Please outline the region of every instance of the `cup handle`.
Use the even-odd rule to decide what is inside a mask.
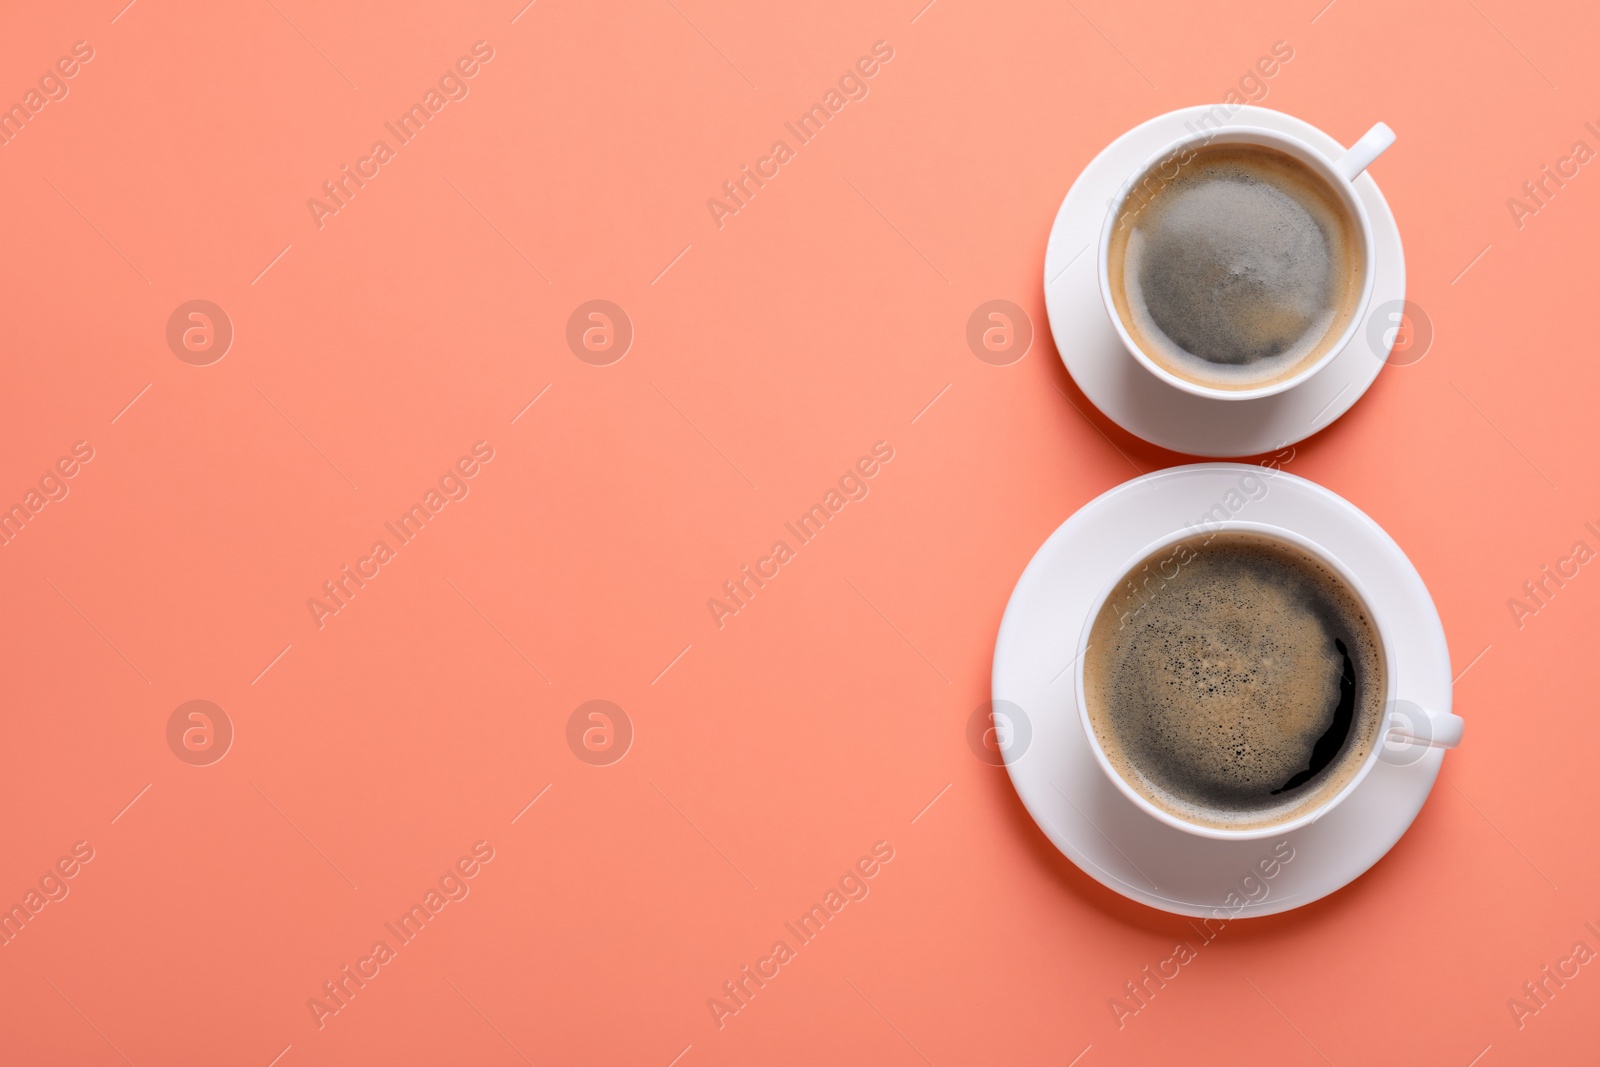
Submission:
[[[1384,123],[1378,122],[1332,165],[1347,180],[1354,181],[1385,151],[1396,142],[1396,134]]]
[[[1448,749],[1458,746],[1464,734],[1464,720],[1451,713],[1426,710],[1408,701],[1395,701],[1386,720],[1380,746],[1380,760],[1400,767],[1420,760],[1431,748]]]

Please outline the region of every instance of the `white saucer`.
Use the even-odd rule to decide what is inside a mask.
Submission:
[[[1304,383],[1282,393],[1254,400],[1228,401],[1191,395],[1162,382],[1128,353],[1111,324],[1099,290],[1096,250],[1109,201],[1134,170],[1167,144],[1190,132],[1184,122],[1196,122],[1215,106],[1182,109],[1151,119],[1115,140],[1084,168],[1060,207],[1048,241],[1044,271],[1046,303],[1053,336],[1065,366],[1089,400],[1119,426],[1158,446],[1189,454],[1220,457],[1264,454],[1307,437],[1339,418],[1366,391],[1385,363],[1393,333],[1364,324],[1344,350]],[[1372,219],[1377,265],[1368,318],[1400,306],[1405,296],[1405,258],[1395,218],[1370,174],[1363,174],[1354,184]],[[1228,120],[1294,135],[1336,159],[1345,148],[1305,121],[1268,109],[1245,105]]]
[[[1233,509],[1233,518],[1276,524],[1311,538],[1344,562],[1370,595],[1392,643],[1397,698],[1431,709],[1450,711],[1452,679],[1444,630],[1426,586],[1401,549],[1372,519],[1336,494],[1302,478],[1252,465],[1209,463],[1167,469],[1129,481],[1087,504],[1051,534],[1017,582],[999,629],[992,676],[992,700],[1011,702],[1026,715],[1032,736],[1004,752],[1011,780],[1031,816],[1056,847],[1090,876],[1122,895],[1161,910],[1195,916],[1244,917],[1285,911],[1324,897],[1359,877],[1395,844],[1421,809],[1442,764],[1442,749],[1427,748],[1408,766],[1379,762],[1351,795],[1317,822],[1278,838],[1240,842],[1206,839],[1166,825],[1137,807],[1114,786],[1094,758],[1076,706],[1074,656],[1092,604],[1116,569],[1130,563],[1129,554],[1196,521],[1215,504],[1238,500],[1241,476],[1265,477],[1266,493]],[[1265,880],[1256,867],[1285,838],[1293,858]]]

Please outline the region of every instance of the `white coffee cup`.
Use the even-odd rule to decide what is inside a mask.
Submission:
[[[1465,722],[1453,713],[1425,710],[1396,696],[1398,667],[1389,635],[1397,622],[1374,609],[1375,602],[1348,568],[1327,550],[1299,533],[1275,525],[1241,520],[1226,520],[1165,536],[1135,553],[1119,568],[1094,602],[1077,645],[1076,694],[1082,727],[1100,769],[1132,803],[1161,822],[1199,836],[1222,840],[1252,840],[1282,835],[1314,822],[1349,797],[1380,761],[1401,767],[1418,761],[1431,748],[1453,748],[1461,742]],[[1085,661],[1091,632],[1105,604],[1137,565],[1166,548],[1175,548],[1180,542],[1198,543],[1222,533],[1248,533],[1280,541],[1301,549],[1328,567],[1344,582],[1371,618],[1384,666],[1384,712],[1371,750],[1350,780],[1337,792],[1317,806],[1294,817],[1265,826],[1246,829],[1219,828],[1184,819],[1151,802],[1116,769],[1101,744],[1090,715],[1086,694]]]
[[[1379,122],[1341,156],[1332,159],[1297,137],[1255,126],[1223,125],[1181,137],[1148,158],[1129,178],[1111,200],[1099,240],[1098,277],[1103,302],[1114,329],[1133,358],[1164,383],[1191,394],[1221,400],[1248,400],[1282,393],[1309,379],[1359,337],[1359,326],[1365,322],[1374,287],[1376,257],[1370,214],[1352,184],[1396,139],[1389,127]],[[1158,167],[1182,168],[1198,148],[1231,144],[1254,145],[1286,153],[1319,174],[1334,191],[1356,226],[1360,246],[1358,258],[1363,265],[1361,294],[1341,335],[1318,359],[1289,377],[1249,389],[1227,389],[1203,385],[1170,372],[1145,353],[1128,331],[1114,303],[1109,267],[1110,246],[1124,203],[1146,176]]]

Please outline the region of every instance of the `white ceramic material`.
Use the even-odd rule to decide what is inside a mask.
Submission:
[[[1028,742],[1001,750],[1014,786],[1036,823],[1059,849],[1090,876],[1126,897],[1169,912],[1206,917],[1240,917],[1285,911],[1332,893],[1365,872],[1395,844],[1421,809],[1441,766],[1444,752],[1425,738],[1430,718],[1417,709],[1404,733],[1422,740],[1392,734],[1358,786],[1308,824],[1255,839],[1221,840],[1171,825],[1133,801],[1100,766],[1077,705],[1076,668],[1081,635],[1112,577],[1126,572],[1134,551],[1206,522],[1252,522],[1295,532],[1337,560],[1364,592],[1386,638],[1395,704],[1406,709],[1426,708],[1450,727],[1451,675],[1443,628],[1425,585],[1405,555],[1377,524],[1338,495],[1296,476],[1254,465],[1211,463],[1167,469],[1127,482],[1085,505],[1050,536],[1019,579],[1000,626],[993,665],[992,699],[1011,716],[1026,715]]]
[[[1044,274],[1046,303],[1053,336],[1064,364],[1091,402],[1122,428],[1161,447],[1202,456],[1240,456],[1267,453],[1310,436],[1339,417],[1363,394],[1383,367],[1394,332],[1369,329],[1370,319],[1399,305],[1405,295],[1404,255],[1395,219],[1371,175],[1362,172],[1347,185],[1362,208],[1370,231],[1371,291],[1344,342],[1313,370],[1292,379],[1293,388],[1259,396],[1205,395],[1205,387],[1183,388],[1152,371],[1154,364],[1136,358],[1122,336],[1119,318],[1106,307],[1101,290],[1099,249],[1107,219],[1126,183],[1177,143],[1193,134],[1212,107],[1193,107],[1158,116],[1119,137],[1084,168],[1060,207],[1047,244]],[[1265,108],[1243,106],[1227,128],[1246,127],[1295,141],[1324,160],[1356,167],[1376,142],[1363,141],[1348,152],[1333,138],[1302,120]]]
[[[1126,559],[1099,596],[1092,601],[1075,654],[1075,699],[1081,723],[1100,768],[1133,803],[1155,818],[1181,830],[1218,840],[1255,840],[1280,837],[1323,817],[1335,806],[1351,796],[1385,752],[1384,740],[1397,733],[1418,743],[1448,748],[1459,744],[1463,731],[1462,719],[1448,712],[1416,712],[1410,704],[1398,704],[1394,676],[1385,669],[1384,712],[1386,719],[1377,732],[1380,744],[1375,744],[1356,773],[1340,791],[1315,808],[1272,827],[1249,829],[1226,829],[1203,825],[1181,818],[1153,804],[1116,771],[1095,733],[1085,700],[1085,658],[1094,621],[1127,574],[1142,561],[1182,540],[1197,545],[1207,537],[1229,532],[1252,533],[1297,546],[1320,561],[1343,580],[1373,620],[1383,664],[1394,662],[1392,628],[1406,621],[1388,614],[1381,602],[1375,601],[1360,579],[1335,554],[1292,528],[1255,521],[1231,519],[1213,521],[1160,539]],[[1389,746],[1393,759],[1412,756],[1408,744],[1396,741]],[[1255,480],[1266,487],[1258,474]]]
[[[1134,169],[1113,199],[1102,224],[1098,252],[1098,282],[1107,315],[1127,351],[1151,373],[1169,385],[1201,397],[1227,401],[1241,401],[1270,396],[1296,387],[1336,357],[1365,323],[1372,296],[1376,262],[1370,213],[1352,185],[1372,162],[1395,141],[1394,134],[1384,123],[1378,123],[1353,147],[1336,158],[1327,157],[1303,139],[1265,127],[1231,124],[1192,133],[1167,144]],[[1128,196],[1146,174],[1163,165],[1181,168],[1198,148],[1210,145],[1251,145],[1274,149],[1293,157],[1323,178],[1356,223],[1363,282],[1356,309],[1339,337],[1320,358],[1286,379],[1249,389],[1212,388],[1172,373],[1148,356],[1128,332],[1114,304],[1108,264],[1110,246],[1117,227],[1117,219]]]

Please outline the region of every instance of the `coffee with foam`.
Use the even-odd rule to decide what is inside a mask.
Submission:
[[[1199,385],[1224,390],[1254,389],[1291,378],[1320,360],[1343,335],[1362,297],[1365,253],[1361,229],[1350,208],[1321,174],[1291,154],[1255,144],[1219,144],[1190,149],[1153,167],[1134,184],[1119,210],[1108,252],[1107,268],[1112,299],[1125,329],[1143,353],[1167,372]]]
[[[1213,828],[1243,830],[1271,827],[1310,812],[1336,795],[1359,772],[1377,740],[1386,696],[1386,665],[1373,622],[1359,599],[1340,576],[1309,552],[1286,542],[1253,533],[1226,532],[1169,546],[1140,562],[1117,586],[1092,624],[1083,667],[1087,713],[1097,740],[1115,771],[1149,802],[1180,819]]]

